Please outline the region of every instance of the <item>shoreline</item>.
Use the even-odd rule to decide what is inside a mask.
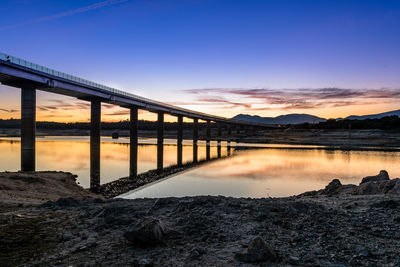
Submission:
[[[286,198],[242,198],[202,196],[195,197],[147,199],[113,199],[105,200],[75,185],[71,191],[79,190],[79,194],[86,192],[91,195],[75,198],[54,198],[47,202],[43,199],[35,203],[13,201],[12,208],[0,210],[0,260],[8,266],[31,265],[78,265],[83,264],[104,266],[109,265],[156,266],[254,266],[265,265],[272,266],[315,265],[358,266],[376,265],[381,266],[395,266],[399,264],[400,233],[398,229],[400,221],[400,179],[391,179],[382,171],[379,175],[364,178],[358,187],[343,185],[334,180],[324,189]],[[159,223],[162,230],[160,242],[142,244],[127,238],[127,233],[136,232],[138,227],[149,227],[149,221]],[[54,191],[54,186],[46,187],[39,173],[7,173],[8,176],[24,175],[23,183],[47,190]],[[58,179],[60,184],[69,183],[77,178],[70,174],[52,172],[65,179]],[[3,183],[0,190],[8,190]],[[22,199],[26,192],[19,192]],[[265,253],[272,248],[272,254]],[[8,203],[2,200],[3,207]]]
[[[256,133],[249,132],[245,134],[233,134],[226,137],[233,141],[238,141],[241,143],[264,144],[310,145],[315,145],[331,147],[343,147],[349,149],[354,149],[360,147],[393,147],[400,147],[400,132],[393,130],[363,129],[350,131],[345,129],[327,130],[328,129],[320,130],[312,129],[314,130],[294,129],[291,128],[282,130],[282,129],[267,130]],[[37,137],[54,136],[89,136],[88,130],[45,130],[37,129]],[[0,137],[19,137],[19,129],[14,129],[0,128]],[[156,132],[149,130],[139,130],[139,138],[156,138]],[[176,138],[176,131],[167,129],[164,133],[166,138]],[[102,130],[101,136],[106,137],[111,137],[114,132],[119,130]],[[193,133],[189,130],[185,129],[183,138],[191,140]],[[118,137],[129,137],[129,131],[123,129]],[[205,140],[204,132],[199,134],[199,140]]]
[[[319,141],[308,142],[303,140],[268,140],[250,139],[246,138],[242,139],[237,139],[231,139],[234,143],[229,146],[237,150],[254,149],[308,149],[323,150],[364,151],[373,151],[396,152],[400,151],[400,142],[390,143],[364,143],[360,142],[352,143],[345,143],[347,142],[332,144]],[[83,135],[45,135],[41,136],[37,136],[37,141],[76,141],[87,142],[89,141],[89,136]],[[129,144],[126,137],[119,137],[121,138],[102,141],[102,143],[114,142],[124,144]],[[7,140],[19,142],[19,136],[0,136],[0,141],[4,140],[9,141]],[[54,137],[72,137],[72,140],[47,140],[44,138],[52,138]],[[154,139],[157,137],[151,136],[139,137],[143,140]],[[168,140],[176,140],[175,136],[169,135],[164,138]],[[156,145],[156,143],[142,142],[137,145]],[[199,139],[199,146],[205,146],[205,140]],[[75,137],[83,137],[88,139],[88,140],[74,140]],[[164,143],[164,145],[177,145],[174,143]],[[216,143],[210,146],[217,146],[216,144],[217,140],[210,140]],[[103,138],[109,138],[112,136],[102,135]],[[190,143],[183,143],[184,146],[190,146]],[[183,140],[191,142],[190,138]],[[353,141],[361,141],[357,139],[353,139]],[[223,143],[223,148],[227,145]]]

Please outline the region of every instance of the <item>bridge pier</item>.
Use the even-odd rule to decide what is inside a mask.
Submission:
[[[157,130],[157,170],[162,170],[163,168],[163,153],[164,133],[164,113],[162,112],[158,112],[158,120],[157,125],[158,123]]]
[[[180,167],[181,166],[183,162],[182,155],[183,148],[182,144],[183,140],[183,116],[179,115],[178,117],[178,121],[177,138],[177,163]]]
[[[97,99],[91,101],[91,119],[90,142],[90,187],[92,191],[96,191],[96,190],[100,185],[100,146],[101,114],[101,101]]]
[[[211,134],[211,124],[210,120],[207,120],[206,123],[206,160],[210,160],[210,150]]]
[[[227,124],[227,153],[229,157],[230,153],[231,147],[230,143],[231,145],[232,131],[232,126],[231,124]]]
[[[218,158],[221,158],[221,142],[222,141],[218,140],[217,150],[217,154]]]
[[[136,107],[131,107],[130,110],[130,162],[129,177],[134,179],[137,175],[138,152],[138,108]]]
[[[193,162],[196,163],[197,163],[198,159],[198,139],[199,135],[198,128],[198,120],[199,119],[195,118],[193,120]]]
[[[22,87],[21,90],[21,171],[35,171],[35,148],[36,126],[36,89],[29,87]]]
[[[221,156],[221,146],[222,130],[221,123],[217,123],[217,137],[218,135],[217,144],[217,150],[218,158],[222,157]]]

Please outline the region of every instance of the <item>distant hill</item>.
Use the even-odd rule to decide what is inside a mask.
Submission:
[[[383,113],[368,115],[360,116],[352,115],[345,118],[345,119],[356,120],[373,119],[378,119],[389,116],[396,116],[400,117],[400,110],[394,110],[396,111],[392,111]]]
[[[315,123],[324,122],[327,120],[313,115],[305,114],[291,114],[283,115],[275,117],[263,117],[256,115],[240,114],[233,117],[233,119],[249,122],[253,122],[267,124],[294,124],[311,123]],[[335,120],[343,120],[347,119],[352,120],[378,119],[389,116],[398,116],[400,119],[400,110],[396,110],[377,114],[373,114],[360,116],[352,115],[345,118],[339,118]]]
[[[311,115],[307,114],[293,114],[283,115],[276,117],[261,117],[257,115],[240,114],[235,116],[232,119],[240,120],[243,121],[260,123],[267,124],[293,124],[312,123],[316,123],[326,121],[326,119]]]

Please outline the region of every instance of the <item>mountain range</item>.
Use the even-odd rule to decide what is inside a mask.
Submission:
[[[388,116],[396,116],[400,117],[400,110],[395,110],[393,111],[376,114],[368,115],[358,116],[354,115],[346,117],[345,119],[356,119],[360,120],[369,119],[377,119]]]
[[[325,121],[327,119],[316,116],[308,114],[292,114],[282,115],[275,117],[262,117],[257,115],[239,114],[231,118],[233,119],[250,122],[253,122],[267,124],[291,124],[312,123],[316,123]],[[336,120],[349,119],[353,119],[351,120],[357,119],[359,120],[380,118],[388,116],[396,116],[400,117],[400,110],[396,110],[394,111],[387,112],[376,114],[366,115],[360,116],[352,115],[345,118],[339,118]]]

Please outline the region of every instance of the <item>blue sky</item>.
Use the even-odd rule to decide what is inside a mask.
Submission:
[[[0,51],[78,76],[148,97],[202,111],[230,116],[239,113],[261,114],[265,116],[296,112],[304,112],[326,117],[383,111],[400,108],[399,101],[391,95],[385,98],[350,98],[352,105],[342,106],[333,104],[285,106],[258,96],[232,93],[232,90],[263,89],[264,94],[279,90],[290,103],[297,101],[319,103],[321,99],[310,99],[286,92],[309,90],[319,90],[329,88],[344,90],[397,90],[400,86],[400,1],[304,0],[258,0],[236,1],[211,0],[161,1],[128,0],[90,1],[6,0],[0,2]],[[2,93],[9,90],[1,86]]]

